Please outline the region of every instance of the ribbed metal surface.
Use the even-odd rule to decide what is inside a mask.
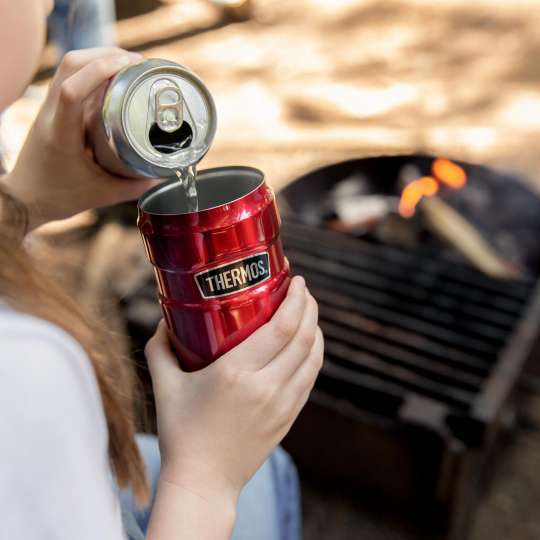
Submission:
[[[317,385],[326,392],[354,394],[353,388],[363,387],[376,390],[391,399],[402,397],[411,392],[442,402],[454,409],[463,411],[469,409],[488,378],[495,363],[523,312],[535,284],[529,280],[504,282],[489,278],[469,267],[446,259],[442,255],[422,249],[406,249],[375,243],[334,232],[285,221],[282,234],[285,249],[294,271],[303,274],[320,306],[320,323],[326,337],[326,365]]]

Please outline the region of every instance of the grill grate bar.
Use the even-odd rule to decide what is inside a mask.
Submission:
[[[348,252],[366,256],[372,259],[379,259],[387,264],[400,266],[403,272],[407,267],[414,273],[427,269],[432,273],[439,274],[449,281],[454,282],[506,297],[510,299],[523,301],[527,296],[533,283],[532,279],[522,279],[518,281],[504,282],[486,276],[466,265],[447,260],[424,249],[417,249],[411,252],[398,247],[385,244],[378,244],[337,232],[300,224],[289,219],[284,222],[283,231],[283,238],[298,238],[306,240],[315,245],[320,245],[338,247],[343,252]]]
[[[344,253],[339,250],[324,250],[310,243],[304,243],[295,241],[284,244],[291,250],[322,260],[330,260],[341,266],[347,272],[354,272],[356,279],[368,285],[386,290],[390,288],[397,294],[418,302],[423,302],[428,300],[444,309],[453,307],[459,302],[466,300],[466,310],[473,316],[497,326],[505,327],[512,325],[519,312],[517,301],[512,303],[513,311],[505,310],[493,309],[494,296],[483,293],[475,298],[474,291],[466,287],[457,288],[452,285],[440,280],[436,274],[429,275],[425,274],[414,275],[414,281],[409,277],[403,275],[403,271],[394,267],[390,272],[380,272],[377,262],[365,265],[366,258],[357,256],[348,252]]]
[[[358,372],[334,363],[326,358],[315,385],[316,389],[335,397],[349,401],[369,410],[376,409],[391,416],[395,416],[406,396],[407,392],[400,386],[370,374]]]
[[[348,367],[353,367],[357,371],[375,375],[405,389],[449,404],[467,408],[471,405],[476,394],[472,392],[445,385],[409,371],[399,366],[392,366],[380,360],[377,356],[361,351],[337,341],[327,338],[325,342],[326,355],[329,361]]]
[[[364,314],[414,331],[416,326],[420,332],[442,341],[446,340],[452,343],[458,342],[463,349],[469,349],[476,353],[490,355],[497,351],[507,334],[500,332],[496,339],[486,333],[478,332],[478,325],[464,319],[454,320],[438,316],[436,310],[428,308],[421,310],[425,313],[417,312],[406,304],[398,303],[392,299],[383,303],[370,289],[347,282],[340,281],[299,264],[297,259],[289,255],[294,268],[298,268],[310,283],[319,288],[325,288],[350,297],[356,303],[349,307]]]
[[[427,355],[435,362],[441,362],[458,367],[480,377],[487,376],[491,367],[491,363],[475,356],[469,355],[458,349],[441,344],[415,332],[411,332],[393,326],[383,325],[373,320],[365,318],[361,314],[343,310],[327,304],[323,299],[317,297],[321,319],[337,322],[354,330],[370,336],[383,342],[397,346],[404,350],[409,350],[414,353]]]
[[[383,343],[369,336],[364,335],[356,331],[339,326],[326,320],[321,320],[321,327],[326,338],[351,346],[366,353],[374,355],[389,366],[398,366],[440,384],[456,387],[476,393],[479,389],[484,379],[443,363],[434,362],[429,358],[407,351],[395,346]]]
[[[429,294],[435,295],[434,300],[442,305],[449,303],[454,303],[457,299],[466,300],[470,310],[486,320],[503,325],[507,324],[519,315],[523,302],[515,300],[481,290],[476,287],[467,286],[451,282],[435,270],[429,272],[429,263],[420,265],[414,272],[404,272],[400,266],[383,264],[379,260],[349,251],[345,251],[339,248],[319,244],[304,238],[291,237],[285,234],[284,239],[285,246],[289,246],[293,249],[316,256],[323,259],[330,259],[354,268],[360,275],[367,275],[369,280],[376,281],[377,277],[390,280],[395,287],[415,298],[422,299]]]
[[[317,299],[350,311],[358,312],[367,317],[383,324],[388,324],[415,333],[423,335],[453,347],[458,343],[462,351],[482,356],[493,362],[498,349],[482,341],[469,338],[449,329],[437,326],[424,321],[396,313],[391,310],[371,305],[363,300],[361,296],[357,298],[351,291],[341,292],[330,289],[336,284],[328,280],[315,279],[311,274],[305,276],[310,288]]]
[[[301,253],[293,249],[288,249],[287,254],[294,265],[307,271],[332,276],[333,280],[342,284],[347,280],[347,285],[363,291],[363,299],[378,305],[388,306],[431,322],[458,327],[462,327],[464,332],[478,335],[483,338],[499,342],[504,341],[508,332],[512,329],[515,319],[500,321],[493,323],[494,316],[489,315],[492,320],[487,320],[478,315],[478,309],[473,306],[472,311],[466,302],[453,301],[441,303],[441,294],[426,295],[420,300],[411,298],[399,285],[392,281],[373,279],[373,276],[365,275],[352,268],[344,266],[334,261]]]

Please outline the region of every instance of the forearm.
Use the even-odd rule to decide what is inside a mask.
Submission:
[[[148,530],[147,540],[229,540],[234,526],[236,511],[236,499],[232,497],[222,497],[209,500],[180,485],[160,479]]]

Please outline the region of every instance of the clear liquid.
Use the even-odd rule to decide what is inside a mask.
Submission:
[[[186,194],[187,207],[188,213],[197,212],[199,208],[198,201],[198,196],[196,186],[196,169],[195,164],[187,167],[176,170],[176,175]]]

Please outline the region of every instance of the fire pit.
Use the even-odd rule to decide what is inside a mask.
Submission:
[[[412,248],[432,248],[455,260],[465,260],[456,254],[463,251],[467,261],[489,271],[494,259],[514,275],[521,274],[537,275],[540,270],[540,246],[536,240],[540,225],[540,198],[529,189],[524,182],[512,175],[500,173],[486,167],[419,155],[405,155],[360,159],[335,164],[312,172],[289,185],[280,194],[281,213],[301,223],[343,231],[391,244],[396,244]],[[470,247],[484,249],[480,256],[475,256]]]
[[[447,532],[447,537],[463,539],[491,457],[515,407],[513,392],[536,341],[540,319],[540,291],[537,286],[538,252],[532,240],[540,230],[540,202],[520,181],[483,168],[420,156],[402,156],[359,160],[331,166],[301,178],[281,193],[284,245],[294,270],[304,275],[320,306],[321,325],[326,339],[326,361],[312,397],[285,442],[305,474],[361,493],[378,494],[386,506],[391,501],[424,524]],[[455,244],[427,223],[434,209],[424,210],[422,199],[433,200],[436,191],[441,203],[467,225],[458,228],[459,234],[472,232],[488,254],[471,262],[505,276],[504,280],[491,277],[468,264],[467,249],[455,249]],[[431,173],[443,162],[463,178],[459,186],[442,185]],[[408,201],[403,199],[415,184],[425,183]],[[355,215],[353,205],[356,196],[360,206]],[[366,197],[378,202],[366,207]],[[504,205],[513,206],[514,218]]]

